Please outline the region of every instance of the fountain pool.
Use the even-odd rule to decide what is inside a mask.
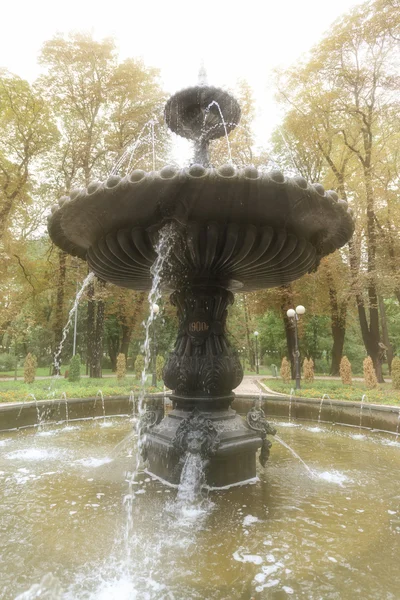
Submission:
[[[318,430],[305,421],[289,429],[278,421],[274,422],[278,435],[298,453],[312,471],[312,477],[284,446],[274,444],[273,457],[264,470],[258,466],[258,480],[255,484],[207,494],[203,499],[190,502],[178,497],[176,488],[163,485],[143,471],[130,483],[126,473],[132,469],[135,440],[120,453],[113,449],[133,429],[129,417],[111,417],[107,428],[101,427],[103,419],[70,422],[69,427],[48,424],[41,432],[34,428],[0,433],[0,514],[2,549],[0,564],[1,598],[25,600],[41,597],[70,600],[136,599],[179,600],[198,599],[233,600],[303,598],[309,600],[398,598],[400,579],[398,560],[400,549],[400,496],[397,475],[400,465],[400,446],[392,436],[367,432],[363,439],[355,440],[352,435],[356,429],[320,424]],[[33,588],[50,572],[42,587]]]

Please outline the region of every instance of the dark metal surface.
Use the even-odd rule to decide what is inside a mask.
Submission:
[[[114,178],[112,187],[109,182],[71,193],[71,199],[61,199],[62,207],[56,207],[49,221],[49,233],[54,242],[65,251],[87,260],[94,272],[101,278],[128,288],[143,290],[151,287],[150,269],[155,257],[154,247],[157,232],[167,221],[176,221],[180,234],[179,257],[175,260],[177,268],[163,284],[174,290],[180,282],[174,276],[185,270],[215,271],[221,280],[235,279],[244,291],[282,285],[298,278],[318,266],[320,258],[343,246],[352,235],[354,224],[345,202],[338,201],[335,192],[324,192],[322,186],[309,185],[301,179],[287,179],[279,173],[262,174],[254,169],[238,171],[228,165],[218,171],[195,165],[187,170],[162,170],[158,175],[136,172],[124,179]],[[183,254],[184,264],[179,264]]]

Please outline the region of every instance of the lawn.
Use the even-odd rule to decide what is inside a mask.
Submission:
[[[36,377],[50,377],[52,368],[48,367],[38,367],[36,370]],[[10,371],[4,371],[0,372],[0,379],[5,378],[15,377],[15,369]],[[24,367],[20,366],[17,370],[17,377],[24,377]],[[102,369],[103,375],[107,375],[113,373],[111,369]],[[68,365],[67,367],[62,366],[61,371],[61,376],[64,376],[65,369],[68,369]],[[84,375],[85,371],[84,364],[81,367],[81,374]],[[133,377],[134,371],[127,371]]]
[[[43,380],[37,380],[31,384],[26,384],[22,381],[0,381],[0,402],[16,402],[32,399],[31,394],[38,400],[53,399],[59,398],[65,393],[68,398],[82,398],[94,396],[101,390],[104,396],[121,395],[128,395],[131,390],[138,394],[140,387],[140,382],[131,376],[128,376],[120,381],[115,378],[110,378],[96,379],[84,378],[77,382],[70,382],[63,378],[55,378]],[[146,392],[150,393],[162,391],[163,387],[155,388],[149,385],[146,388]]]
[[[302,383],[302,388],[292,393],[298,397],[321,398],[325,393],[332,399],[352,401],[361,401],[362,396],[365,395],[364,401],[379,404],[400,405],[400,390],[394,389],[390,383],[380,384],[374,389],[368,389],[363,382],[355,382],[350,386],[342,384],[341,381],[333,380],[328,381],[320,380],[315,380],[313,384]],[[267,379],[262,382],[272,390],[281,393],[290,394],[295,385],[295,382],[286,383],[279,379]]]

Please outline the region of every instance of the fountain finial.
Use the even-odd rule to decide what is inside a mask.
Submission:
[[[204,86],[208,85],[208,81],[207,72],[204,64],[204,60],[202,59],[199,70],[198,77],[198,83],[200,86]]]

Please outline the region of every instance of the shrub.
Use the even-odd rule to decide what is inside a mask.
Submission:
[[[79,354],[75,354],[71,359],[68,372],[68,380],[71,382],[75,382],[80,380],[81,375],[80,371],[81,363],[80,356]]]
[[[136,379],[141,380],[142,374],[145,364],[144,357],[142,354],[138,354],[136,358],[134,367]]]
[[[37,361],[36,357],[29,352],[25,359],[24,364],[24,382],[28,384],[33,383],[35,380],[36,373]]]
[[[7,353],[1,353],[0,356],[0,372],[2,372],[11,371],[15,369],[16,363],[16,359],[15,355]]]
[[[291,380],[291,366],[285,355],[282,360],[281,364],[280,373],[282,379],[285,383],[289,383]]]
[[[314,363],[312,358],[309,359],[305,358],[303,362],[303,375],[305,382],[310,383],[312,384],[314,380]]]
[[[399,357],[395,357],[392,362],[391,374],[393,387],[395,389],[400,389],[400,359]]]
[[[348,356],[343,356],[340,363],[339,371],[342,382],[345,385],[352,385],[352,369],[351,364],[347,357]]]
[[[119,353],[117,357],[116,366],[116,371],[117,379],[120,380],[125,378],[126,376],[127,369],[126,358],[125,354],[121,353]]]
[[[365,383],[368,388],[372,389],[377,387],[377,379],[372,359],[369,356],[363,360],[363,367],[364,377]]]
[[[156,376],[158,381],[162,381],[163,376],[163,372],[165,361],[163,356],[157,356],[156,361]]]

